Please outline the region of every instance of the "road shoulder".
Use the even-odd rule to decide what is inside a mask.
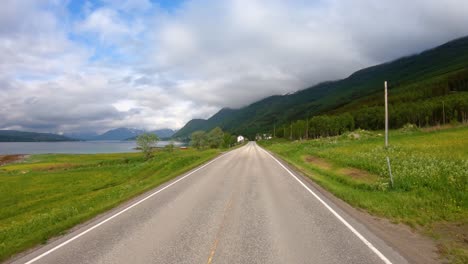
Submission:
[[[280,157],[274,153],[263,149],[272,155],[284,165],[298,176],[307,184],[316,190],[341,210],[353,218],[393,249],[404,257],[408,262],[412,263],[431,264],[440,263],[441,261],[437,253],[437,247],[435,242],[429,238],[417,233],[409,227],[403,224],[395,224],[384,218],[373,216],[368,213],[364,210],[355,208],[326,190],[314,181],[304,173],[292,164],[285,161]]]

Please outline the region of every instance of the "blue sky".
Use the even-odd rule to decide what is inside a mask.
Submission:
[[[84,8],[86,7],[84,6],[91,4],[94,8],[98,8],[106,5],[106,1],[94,0],[85,1],[81,0],[71,0],[68,4],[68,9],[73,16],[81,16]],[[150,3],[154,5],[158,6],[168,11],[173,11],[184,1],[182,0],[151,0]]]
[[[0,12],[0,128],[59,133],[64,132],[99,132],[118,127],[128,127],[144,129],[179,128],[192,118],[207,118],[223,107],[241,107],[270,95],[293,92],[323,81],[344,78],[356,70],[418,52],[468,34],[468,0],[413,0],[376,1],[372,0],[351,1],[265,0],[95,0],[91,1],[23,0],[3,0]]]
[[[94,49],[94,54],[90,59],[91,61],[110,60],[116,62],[123,62],[126,60],[130,59],[120,52],[119,52],[117,47],[110,45],[104,45],[95,34],[85,34],[77,33],[71,30],[69,34],[69,38],[74,41]],[[144,7],[143,9],[129,9],[125,8],[118,10],[119,16],[121,19],[129,23],[137,17],[151,16],[156,9],[169,13],[175,12],[177,9],[183,2],[182,0],[163,0],[159,1],[153,0],[146,0],[144,1],[135,1],[137,2],[141,2]],[[72,0],[67,4],[67,8],[72,25],[76,22],[85,19],[87,15],[99,9],[106,8],[112,7],[112,1],[92,0],[82,1],[84,0]]]

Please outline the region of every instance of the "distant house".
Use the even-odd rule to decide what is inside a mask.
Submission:
[[[239,135],[237,138],[237,142],[240,143],[244,142],[245,139],[244,138],[242,135]]]

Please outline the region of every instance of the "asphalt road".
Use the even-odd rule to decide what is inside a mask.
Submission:
[[[293,173],[253,142],[227,153],[208,164],[157,188],[124,207],[118,208],[63,237],[19,259],[14,263],[83,263],[360,263],[406,263],[406,260],[363,226],[325,198],[303,179]]]

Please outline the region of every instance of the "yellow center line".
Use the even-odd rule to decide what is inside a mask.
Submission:
[[[228,201],[224,211],[223,219],[219,228],[216,235],[215,239],[211,248],[209,257],[207,263],[207,264],[211,264],[217,248],[221,234],[227,220],[227,216],[230,209],[232,205],[233,201],[233,192],[230,197],[229,201]]]

